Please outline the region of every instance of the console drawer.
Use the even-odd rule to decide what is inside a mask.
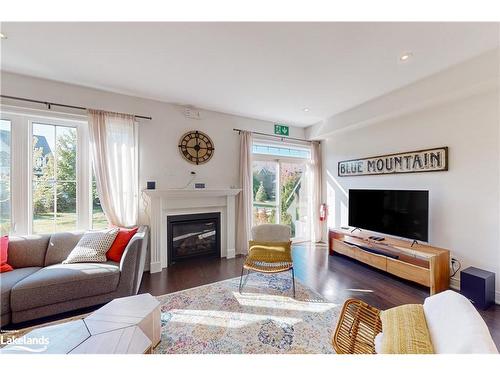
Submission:
[[[348,245],[342,241],[336,239],[332,239],[333,249],[334,252],[345,255],[349,257],[355,258],[355,254],[354,250],[359,250],[354,246]]]
[[[359,261],[381,270],[386,270],[386,266],[387,258],[384,256],[371,253],[358,248],[355,248],[355,259]]]
[[[388,258],[387,261],[387,272],[397,276],[417,283],[426,286],[430,287],[430,270],[425,268],[414,265],[397,260]]]

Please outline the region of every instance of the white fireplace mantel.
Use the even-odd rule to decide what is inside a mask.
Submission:
[[[146,190],[148,189],[142,191],[147,195],[153,198],[180,198],[203,197],[215,197],[236,196],[242,189],[178,189],[156,190]]]
[[[240,193],[242,189],[167,189],[165,190],[143,190],[143,192],[149,199],[147,210],[150,214],[151,236],[150,271],[152,273],[159,272],[168,265],[167,236],[167,215],[178,215],[194,213],[217,212],[221,212],[221,255],[230,258],[235,257],[235,242],[236,214],[235,199],[236,195]]]

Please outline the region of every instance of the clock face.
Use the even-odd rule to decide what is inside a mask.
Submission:
[[[178,147],[181,154],[186,160],[192,163],[197,165],[202,164],[210,160],[213,155],[214,151],[214,146],[212,141],[207,135],[202,132],[198,131],[189,131],[183,135],[180,139]]]

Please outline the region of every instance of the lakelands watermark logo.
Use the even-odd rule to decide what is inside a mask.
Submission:
[[[0,345],[4,353],[11,352],[17,352],[22,351],[30,353],[41,353],[46,351],[50,342],[49,338],[45,336],[33,337],[27,336],[15,337],[11,337],[0,335]]]

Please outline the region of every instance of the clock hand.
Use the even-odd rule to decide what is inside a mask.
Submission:
[[[199,142],[198,133],[196,133],[196,148],[195,146],[196,154],[196,164],[200,163],[199,162],[199,148],[200,150]]]

